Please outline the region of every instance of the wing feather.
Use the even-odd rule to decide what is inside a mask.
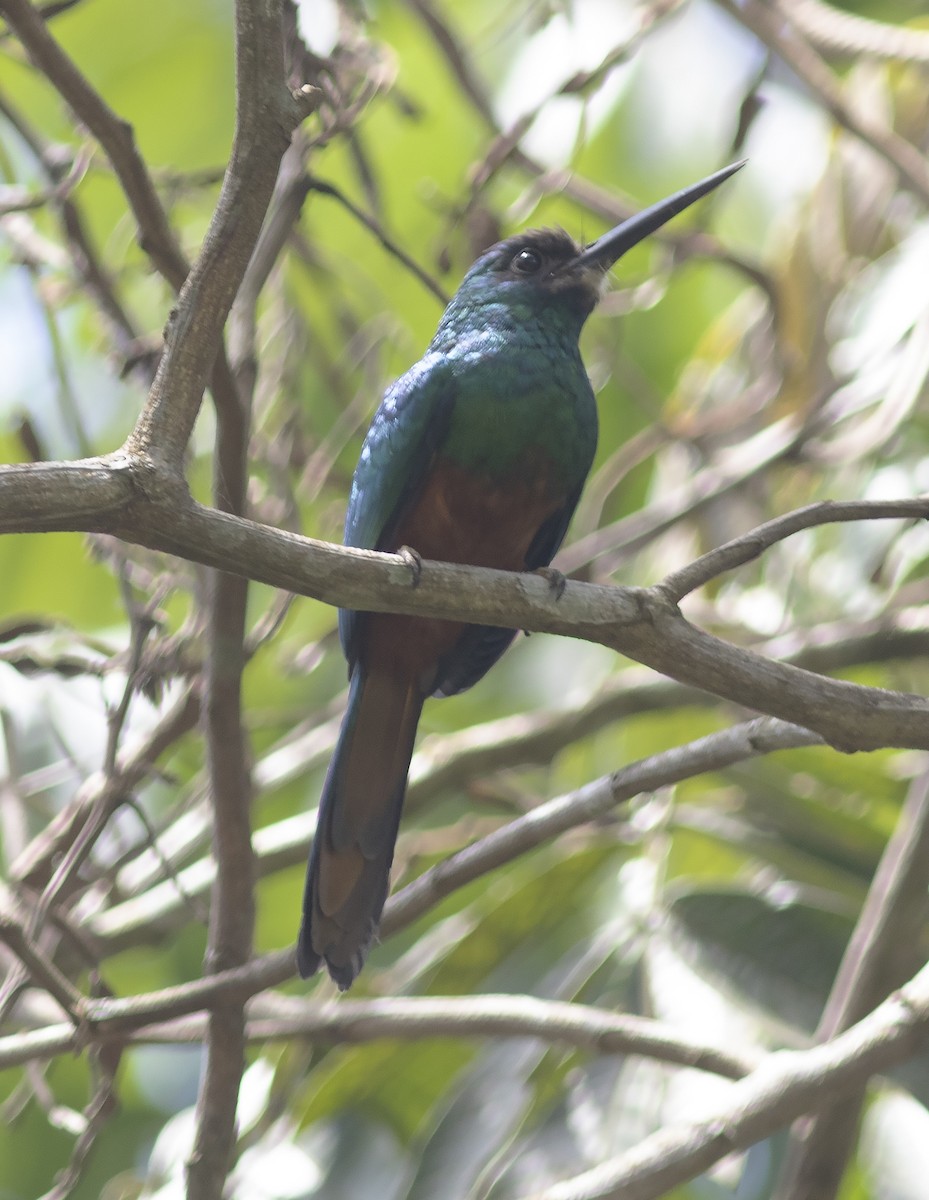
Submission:
[[[378,550],[391,544],[391,536],[416,499],[429,473],[429,467],[446,436],[456,393],[455,382],[444,358],[438,354],[427,354],[387,390],[370,426],[353,479],[345,523],[344,544],[351,547]],[[355,662],[359,614],[353,610],[339,610],[339,630],[342,644],[350,669]]]

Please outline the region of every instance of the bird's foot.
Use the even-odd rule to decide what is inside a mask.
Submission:
[[[549,588],[556,600],[560,600],[565,590],[567,581],[565,575],[558,569],[548,566],[543,566],[531,572],[542,577],[548,582]]]
[[[422,556],[414,549],[406,545],[402,545],[396,552],[398,556],[402,559],[410,569],[412,578],[412,586],[414,590],[419,584],[422,572]]]

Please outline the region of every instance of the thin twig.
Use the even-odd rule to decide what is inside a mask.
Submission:
[[[659,586],[671,602],[677,603],[686,595],[724,573],[754,560],[772,545],[803,530],[833,523],[896,519],[923,520],[929,518],[929,498],[916,497],[910,500],[894,501],[820,501],[771,520],[741,536],[716,548],[680,569],[667,575]]]
[[[576,541],[559,555],[558,564],[566,572],[573,572],[604,556],[600,567],[603,572],[611,572],[645,545],[717,501],[764,475],[771,467],[794,456],[806,435],[805,430],[791,418],[784,418],[739,444],[737,448],[723,447],[712,460],[677,487],[669,488],[643,508]]]
[[[44,988],[72,1018],[76,1025],[80,1025],[83,996],[58,970],[36,946],[30,936],[15,919],[0,914],[0,938],[18,958],[30,980],[37,986]],[[10,981],[5,981],[5,990]],[[15,984],[19,988],[18,976]]]
[[[574,827],[597,819],[642,792],[649,792],[700,774],[778,750],[820,744],[820,739],[808,730],[763,717],[641,760],[566,795],[549,801],[431,868],[389,899],[381,925],[382,936],[389,936],[419,918],[447,895]]]
[[[65,1200],[71,1196],[83,1177],[89,1160],[101,1131],[118,1110],[115,1089],[115,1077],[120,1053],[111,1046],[94,1056],[94,1074],[95,1078],[93,1094],[83,1113],[84,1126],[74,1145],[68,1165],[59,1175],[53,1187],[40,1200]]]
[[[20,40],[33,62],[60,93],[78,118],[97,138],[110,160],[139,227],[140,243],[159,271],[175,290],[179,290],[188,272],[188,264],[156,192],[147,168],[136,147],[131,127],[112,110],[54,38],[39,12],[26,0],[0,0],[0,11]]]
[[[373,234],[385,251],[391,255],[422,283],[443,306],[447,304],[449,297],[437,281],[395,242],[385,231],[375,218],[367,214],[350,200],[337,186],[313,176],[307,175],[305,185],[307,190],[330,196],[349,212],[360,223]]]
[[[48,881],[53,863],[74,844],[79,832],[87,823],[98,806],[111,807],[116,797],[122,797],[136,789],[150,774],[157,760],[185,734],[196,726],[200,713],[199,693],[196,687],[189,684],[154,728],[138,745],[117,764],[117,769],[111,776],[95,775],[86,780],[71,803],[56,816],[46,829],[36,836],[9,868],[8,875],[11,880],[35,888],[44,886]]]
[[[89,233],[80,207],[72,192],[73,186],[85,171],[87,155],[77,154],[64,174],[59,151],[45,140],[17,108],[4,96],[0,95],[0,112],[13,127],[33,154],[48,182],[48,199],[57,210],[75,274],[94,301],[105,320],[117,347],[126,362],[130,364],[138,353],[138,331],[125,306],[118,296],[114,282],[105,268]],[[148,371],[145,378],[150,382]]]
[[[635,1015],[613,1013],[585,1005],[550,1001],[533,997],[484,994],[472,997],[393,997],[383,1000],[311,1001],[276,995],[257,996],[249,1005],[247,1035],[253,1043],[298,1038],[331,1044],[355,1044],[384,1039],[416,1040],[433,1037],[535,1037],[546,1043],[567,1045],[599,1055],[635,1054],[739,1080],[758,1065],[758,1056],[741,1054],[689,1038],[660,1022]],[[88,1038],[105,1041],[115,1037],[138,1044],[200,1041],[204,1033],[205,1019],[180,1015],[176,996],[170,996],[171,1018],[165,1018],[163,993],[154,993],[121,1000],[90,1001]],[[74,1045],[74,1029],[60,1024],[0,1040],[0,1067],[5,1068],[70,1052]],[[189,1011],[195,1015],[201,1001],[195,1000]]]

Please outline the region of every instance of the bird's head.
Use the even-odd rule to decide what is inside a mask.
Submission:
[[[494,245],[478,258],[466,274],[454,301],[479,308],[500,304],[514,310],[516,321],[524,310],[532,312],[554,308],[570,310],[582,323],[597,304],[607,268],[595,262],[581,263],[582,247],[562,229],[537,229],[522,232]]]
[[[494,313],[496,320],[509,318],[517,326],[531,316],[549,312],[559,314],[563,321],[579,330],[599,300],[606,274],[622,255],[679,213],[721,184],[744,165],[740,161],[653,205],[619,225],[584,248],[561,229],[530,230],[507,239],[491,247],[470,267],[443,320],[443,325],[457,325],[462,318],[470,320]]]

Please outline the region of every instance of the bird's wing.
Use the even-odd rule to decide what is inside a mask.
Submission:
[[[563,541],[583,490],[585,479],[568,498],[564,505],[548,518],[540,527],[528,549],[526,557],[526,570],[533,571],[549,565],[560,547]]]
[[[428,476],[430,465],[447,432],[456,392],[455,379],[440,355],[426,355],[387,390],[368,431],[355,472],[345,522],[344,542],[347,546],[376,550],[390,544],[392,534],[418,494]],[[351,610],[340,610],[339,627],[343,649],[350,665],[355,662],[354,643],[359,615]]]
[[[516,629],[469,625],[453,651],[442,664],[434,695],[451,696],[468,689],[478,681],[502,655],[516,636]],[[562,543],[582,491],[582,484],[572,494],[563,506],[542,524],[527,551],[525,569],[532,571],[549,564]]]

